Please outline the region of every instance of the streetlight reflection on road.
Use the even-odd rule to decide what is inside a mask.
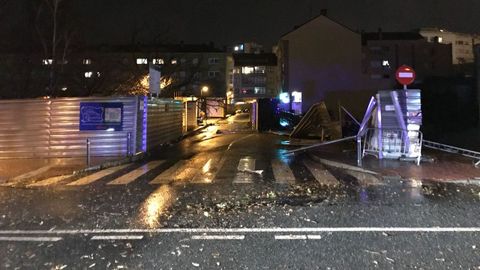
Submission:
[[[140,215],[140,219],[144,225],[145,225],[149,228],[154,228],[159,227],[160,223],[160,219],[162,215],[172,204],[174,200],[175,196],[175,191],[171,186],[167,185],[163,185],[152,193],[149,196],[141,206]]]

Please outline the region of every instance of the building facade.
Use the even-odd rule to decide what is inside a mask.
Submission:
[[[250,99],[270,97],[275,97],[278,93],[276,86],[276,78],[277,58],[275,54],[267,53],[238,53],[233,55],[234,68],[233,71],[233,86],[234,90],[233,97],[234,100]]]
[[[411,66],[416,72],[416,82],[418,83],[429,77],[440,76],[444,77],[452,75],[451,44],[431,43],[426,41],[422,36],[417,33],[411,32],[384,32],[380,31],[372,33],[362,33],[362,71],[365,76],[364,81],[366,88],[381,89],[389,89],[401,86],[396,82],[395,73],[397,68],[403,65]]]
[[[31,82],[16,91],[28,93],[25,97],[31,97],[47,95],[66,96],[111,95],[126,95],[147,94],[149,86],[149,68],[154,65],[161,73],[161,96],[169,97],[180,96],[196,96],[205,95],[213,97],[224,97],[229,86],[227,80],[227,53],[208,45],[176,44],[178,45],[134,46],[101,46],[85,48],[74,48],[67,54],[56,59],[48,58],[37,52],[32,52],[25,56],[23,52],[4,53],[0,54],[0,58],[5,60],[0,63],[0,69],[11,69],[20,63],[24,65],[27,58],[30,69],[23,74],[23,80]],[[8,93],[10,85],[17,85],[12,81],[1,77],[0,88],[7,98],[12,96]],[[55,73],[54,90],[48,89],[52,84],[50,75],[53,69]],[[208,86],[208,92],[202,94],[201,89]]]
[[[452,63],[456,65],[472,63],[474,62],[474,55],[473,48],[475,44],[480,44],[480,35],[476,34],[472,34],[453,32],[448,31],[443,29],[435,28],[423,28],[418,31],[428,42],[435,43],[451,44],[452,54]]]
[[[280,83],[282,92],[301,93],[302,97],[302,112],[306,112],[312,105],[325,99],[331,92],[354,91],[362,89],[361,84],[361,35],[323,15],[320,15],[281,37],[278,46],[278,56],[281,81]]]

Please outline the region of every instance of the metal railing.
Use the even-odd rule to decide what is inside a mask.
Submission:
[[[367,155],[373,155],[380,159],[387,158],[414,158],[418,166],[421,159],[423,135],[422,131],[411,131],[400,129],[388,129],[368,128],[364,134],[363,139],[362,154],[361,158]]]

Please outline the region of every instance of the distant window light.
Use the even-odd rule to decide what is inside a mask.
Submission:
[[[239,49],[243,51],[244,50],[244,46],[245,45],[241,44],[239,45]]]
[[[209,58],[208,61],[209,64],[218,64],[219,63],[219,59],[217,58]]]
[[[97,77],[101,77],[101,72],[97,72]]]
[[[91,78],[93,76],[93,72],[91,71],[87,71],[89,72],[85,72],[84,75],[85,78]]]
[[[265,94],[266,92],[266,88],[264,87],[254,87],[254,90],[255,94]]]
[[[383,60],[382,62],[382,66],[385,67],[390,67],[390,64],[388,60]]]
[[[52,65],[53,63],[53,59],[43,59],[42,62],[43,65]]]
[[[239,51],[239,46],[235,46],[234,49],[234,51]]]
[[[62,87],[61,88],[62,91],[67,91],[68,89],[68,87],[66,86],[64,86]]]
[[[172,65],[176,65],[178,63],[177,59],[172,59],[171,62]]]
[[[442,43],[443,41],[443,37],[440,37],[439,35],[438,39],[438,43]]]
[[[158,65],[163,65],[164,63],[164,59],[160,58],[155,58],[157,59],[153,59],[152,62],[153,64]]]
[[[144,65],[148,64],[148,59],[146,58],[137,58],[136,61],[137,65]]]
[[[261,74],[265,73],[266,69],[266,67],[264,66],[256,66],[258,67],[254,67],[255,71],[255,73],[263,73]]]
[[[199,63],[199,59],[198,58],[194,58],[192,61],[192,64],[197,65]]]
[[[83,59],[83,63],[84,65],[88,65],[92,64],[92,60],[87,58],[85,59]]]
[[[250,74],[254,72],[254,67],[242,67],[242,74]]]

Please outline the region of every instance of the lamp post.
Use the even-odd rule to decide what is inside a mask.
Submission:
[[[205,116],[205,120],[207,120],[208,119],[206,99],[203,95],[205,92],[205,94],[208,93],[209,89],[209,87],[207,86],[203,86],[201,89],[202,108],[203,112],[204,110]]]

